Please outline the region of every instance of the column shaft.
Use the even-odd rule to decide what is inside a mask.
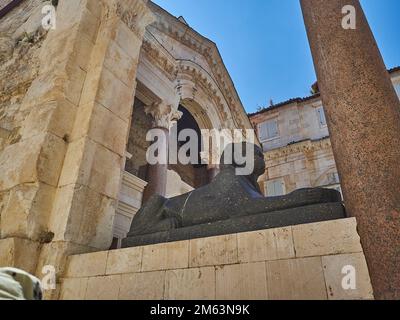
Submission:
[[[359,232],[369,268],[376,299],[400,299],[400,124],[400,104],[371,30],[358,0],[301,0],[302,8],[324,106],[330,131],[333,149],[342,184],[347,212],[358,219]],[[342,8],[348,5],[354,6],[356,13],[356,29],[344,29],[341,20],[347,15],[342,13]]]
[[[168,169],[168,163],[156,163],[158,164],[148,166],[147,177],[148,184],[145,189],[143,196],[143,203],[146,203],[152,196],[157,194],[162,196],[166,196],[167,177]],[[156,128],[163,131],[165,137],[162,142],[164,150],[159,152],[165,152],[167,156],[169,148],[168,144],[169,130],[164,128]],[[168,159],[168,155],[166,158]]]

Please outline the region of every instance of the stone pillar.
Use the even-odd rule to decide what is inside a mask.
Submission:
[[[63,270],[65,260],[68,255],[108,249],[112,240],[112,231],[116,202],[121,183],[124,159],[136,84],[136,71],[145,28],[155,18],[143,0],[60,0],[57,9],[57,28],[49,32],[40,51],[40,71],[27,93],[22,107],[27,114],[19,133],[20,137],[18,142],[6,148],[0,155],[0,191],[1,197],[6,197],[7,208],[3,208],[0,198],[1,222],[1,239],[18,238],[33,242],[30,246],[10,241],[19,250],[18,255],[29,256],[40,277],[43,265],[54,265],[59,276]]]
[[[143,203],[149,200],[153,195],[157,194],[162,196],[166,195],[167,178],[168,170],[168,163],[169,159],[168,155],[169,151],[169,142],[170,128],[172,127],[173,123],[180,119],[182,115],[178,110],[171,105],[164,102],[156,103],[145,107],[145,112],[153,118],[153,124],[152,129],[157,129],[163,134],[158,135],[161,140],[156,142],[159,147],[159,152],[161,152],[163,160],[162,163],[151,164],[148,166],[147,179],[148,184],[143,195]]]
[[[400,147],[400,104],[374,38],[360,4],[358,0],[301,0],[304,17],[326,114],[334,153],[341,179],[347,212],[358,219],[359,232],[369,268],[376,299],[400,299]],[[342,10],[345,5],[354,6],[356,15],[356,29],[343,29],[342,24],[343,15]]]

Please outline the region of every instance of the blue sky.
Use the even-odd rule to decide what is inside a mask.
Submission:
[[[316,79],[300,7],[299,0],[153,0],[175,16],[184,16],[189,25],[197,31],[215,42],[219,49],[245,107],[248,112],[254,112],[258,106],[268,105],[271,98],[276,103],[298,96],[302,97],[309,95],[311,85]],[[400,65],[400,0],[361,0],[362,4],[374,33],[388,68]]]

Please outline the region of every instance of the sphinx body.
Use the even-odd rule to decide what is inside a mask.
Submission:
[[[291,209],[290,215],[294,214],[293,209],[308,207],[320,204],[342,203],[340,193],[335,190],[317,188],[301,189],[284,196],[274,197],[263,197],[256,179],[265,172],[265,163],[262,151],[259,147],[253,145],[254,157],[249,157],[254,163],[254,169],[249,176],[237,175],[237,166],[233,160],[230,164],[224,163],[224,154],[221,159],[220,172],[210,184],[183,195],[168,199],[158,195],[153,196],[140,210],[134,218],[127,239],[148,235],[167,232],[182,229],[190,230],[197,226],[201,226],[206,232],[213,224],[223,222],[228,226],[226,232],[235,230],[230,222],[236,221],[234,225],[247,223],[239,218],[258,216],[262,226],[268,224],[268,213],[284,212]],[[340,217],[344,215],[344,211],[340,209],[334,217]],[[326,216],[332,217],[331,210]],[[196,237],[199,233],[197,228]],[[191,235],[190,231],[185,234]],[[222,229],[219,233],[224,233]]]

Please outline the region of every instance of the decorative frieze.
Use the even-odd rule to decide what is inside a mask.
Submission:
[[[142,38],[144,34],[146,26],[154,22],[155,18],[154,16],[148,8],[145,0],[119,0],[116,5],[116,13],[127,26],[140,38]]]
[[[171,81],[175,81],[177,76],[177,68],[175,59],[168,57],[168,55],[163,54],[162,50],[157,49],[150,41],[145,38],[143,42],[142,49],[143,51],[152,62],[159,67],[159,68],[167,77]]]
[[[325,149],[331,148],[331,142],[329,138],[316,141],[308,140],[296,143],[291,144],[281,148],[270,151],[265,152],[265,159],[270,160],[278,158],[287,156],[293,154],[303,152],[312,152]]]

